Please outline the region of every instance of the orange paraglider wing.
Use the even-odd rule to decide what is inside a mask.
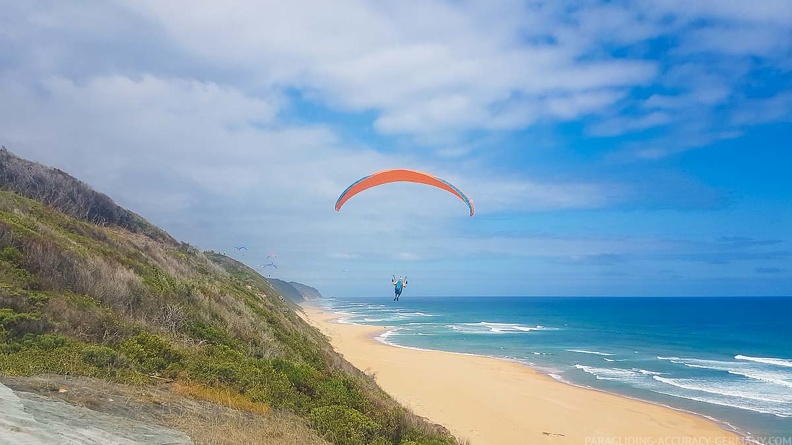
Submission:
[[[339,197],[335,206],[335,210],[339,211],[346,201],[355,195],[370,188],[381,185],[394,182],[410,182],[429,185],[445,190],[453,194],[463,201],[469,208],[471,217],[475,212],[473,202],[464,193],[455,186],[446,181],[428,173],[413,170],[397,169],[380,171],[360,179],[348,187]]]

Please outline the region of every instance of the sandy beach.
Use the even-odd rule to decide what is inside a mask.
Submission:
[[[446,427],[458,438],[468,440],[471,445],[501,445],[542,443],[598,445],[725,445],[743,443],[739,436],[702,417],[641,401],[562,383],[520,364],[491,358],[445,352],[417,350],[386,345],[373,339],[385,328],[337,323],[339,315],[325,312],[322,308],[307,305],[303,307],[305,318],[327,336],[336,350],[355,366],[369,374],[374,374],[379,385],[401,403],[414,412]]]

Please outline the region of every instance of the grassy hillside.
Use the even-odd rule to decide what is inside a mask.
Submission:
[[[179,388],[181,394],[261,416],[282,413],[284,418],[296,418],[333,444],[454,444],[454,439],[443,429],[409,413],[377,387],[373,379],[359,372],[333,351],[325,338],[295,314],[265,279],[246,266],[216,253],[203,253],[186,244],[178,242],[137,215],[119,207],[108,198],[62,172],[22,160],[3,150],[0,154],[0,374],[26,376],[49,373],[99,378],[111,382],[147,386],[167,382]],[[203,443],[222,443],[222,437]]]

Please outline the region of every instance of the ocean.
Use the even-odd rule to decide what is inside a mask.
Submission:
[[[355,299],[329,298],[323,301],[328,310],[345,314],[341,322],[389,327],[377,340],[397,346],[468,353],[507,359],[522,363],[566,383],[595,388],[692,412],[715,419],[728,428],[767,443],[792,443],[792,298],[730,297],[726,298],[526,297],[417,297],[404,294],[398,303],[390,297]]]

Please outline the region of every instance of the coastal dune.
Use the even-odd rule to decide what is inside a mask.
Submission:
[[[713,444],[726,445],[743,443],[738,435],[720,428],[718,424],[696,415],[633,399],[562,383],[518,363],[471,355],[395,347],[378,342],[373,338],[386,331],[381,327],[337,323],[338,314],[328,313],[316,306],[304,305],[305,319],[330,338],[333,347],[356,367],[374,376],[381,387],[413,412],[445,426],[459,439],[468,440],[471,445],[502,445],[543,443],[562,444],[605,445]]]

